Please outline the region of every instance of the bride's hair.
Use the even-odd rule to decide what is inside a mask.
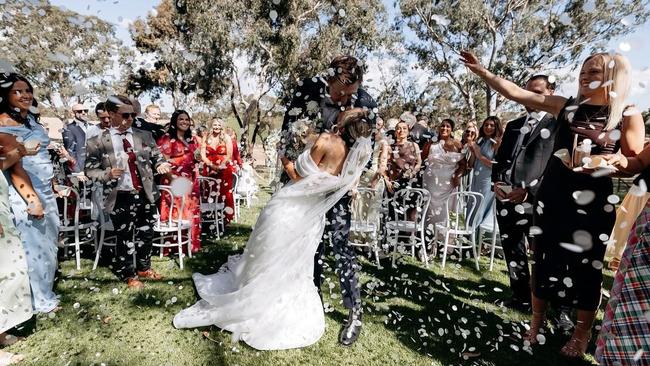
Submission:
[[[342,138],[348,147],[352,147],[357,139],[361,137],[369,137],[372,132],[373,126],[372,122],[368,118],[368,110],[351,110],[344,112],[345,114],[340,122],[341,138]]]

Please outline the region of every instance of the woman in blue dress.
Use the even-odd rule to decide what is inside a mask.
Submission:
[[[493,203],[495,196],[491,186],[492,164],[493,159],[500,144],[504,129],[499,118],[495,116],[489,116],[483,122],[479,131],[479,139],[474,143],[470,144],[471,155],[470,164],[473,168],[471,172],[472,175],[470,191],[483,194],[483,201],[477,213],[479,216],[477,225],[487,224],[492,229],[494,224],[493,215]]]
[[[47,149],[49,138],[46,131],[36,120],[30,111],[33,103],[33,87],[25,77],[14,73],[0,74],[0,132],[13,135],[29,149],[38,150],[34,155],[23,157],[22,163],[43,206],[44,216],[41,220],[31,216],[33,202],[28,204],[18,193],[14,186],[9,189],[9,199],[16,227],[20,235],[26,255],[30,285],[32,292],[32,304],[35,312],[45,313],[57,310],[59,302],[57,295],[53,291],[55,274],[57,267],[57,243],[59,232],[58,228],[59,224],[58,211],[52,188],[53,168]]]

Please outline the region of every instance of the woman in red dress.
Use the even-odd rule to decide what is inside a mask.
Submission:
[[[234,215],[233,178],[233,168],[232,164],[233,150],[232,139],[223,131],[223,124],[222,119],[213,119],[211,132],[203,141],[201,145],[201,157],[204,164],[204,168],[203,175],[217,179],[220,183],[219,192],[219,201],[225,203],[225,223],[227,224],[233,219]]]
[[[192,188],[186,197],[183,213],[183,219],[192,219],[192,253],[196,252],[200,249],[201,219],[199,200],[199,191],[197,163],[195,159],[195,152],[200,146],[197,139],[193,137],[190,129],[191,121],[189,114],[182,110],[175,110],[171,117],[168,132],[159,138],[157,143],[161,152],[172,166],[172,171],[160,180],[162,185],[169,185],[174,178],[181,177],[189,179],[192,183]],[[171,198],[166,193],[161,196],[160,210],[161,220],[169,219]],[[174,205],[175,209],[172,215],[177,218],[180,214],[176,211],[180,204],[180,199],[177,199]]]

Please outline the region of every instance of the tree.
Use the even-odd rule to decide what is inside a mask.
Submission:
[[[213,15],[204,14],[200,16],[219,16],[220,21],[215,23],[211,29],[189,29],[183,1],[163,0],[154,11],[144,19],[137,19],[132,25],[130,31],[136,47],[141,57],[132,59],[128,66],[130,70],[127,80],[127,89],[136,93],[147,91],[158,97],[163,93],[170,91],[175,108],[185,108],[194,102],[201,100],[205,101],[221,95],[227,86],[231,68],[231,40],[227,17],[220,16],[227,12],[208,9]]]
[[[483,83],[463,72],[463,67],[458,61],[458,51],[465,49],[472,50],[482,59],[486,67],[508,79],[521,84],[535,71],[549,72],[570,66],[577,67],[577,61],[584,53],[602,49],[610,39],[630,33],[636,25],[644,23],[650,13],[646,1],[630,0],[599,1],[593,0],[565,0],[554,2],[523,0],[456,0],[451,2],[423,0],[400,0],[400,8],[403,18],[398,22],[397,27],[405,25],[416,34],[406,47],[418,60],[420,66],[446,78],[462,96],[470,118],[476,119],[479,97],[487,114],[492,114],[501,107],[503,99]]]
[[[198,0],[177,2],[177,11],[183,14],[183,22],[200,44],[222,42],[235,46],[237,55],[243,57],[249,66],[245,72],[256,80],[257,88],[250,99],[241,94],[240,77],[235,67],[231,67],[231,103],[232,109],[242,128],[242,141],[245,150],[248,141],[249,127],[253,125],[253,142],[256,137],[265,116],[277,106],[272,102],[266,109],[262,101],[271,91],[279,97],[276,101],[280,102],[291,96],[291,88],[298,79],[324,70],[333,56],[343,53],[353,54],[363,59],[371,50],[382,46],[390,37],[385,26],[387,17],[382,2],[378,0],[363,1],[359,0],[299,0],[278,1],[256,0]],[[211,58],[212,49],[205,49],[198,54],[205,58]],[[230,32],[213,32],[223,24],[228,24]],[[234,59],[234,51],[230,60]]]
[[[49,1],[38,0],[28,2],[16,0],[8,0],[0,6],[1,23],[0,28],[1,52],[16,69],[35,83],[38,98],[46,102],[52,107],[62,104],[67,111],[73,103],[86,101],[96,96],[104,96],[116,80],[107,76],[121,45],[117,39],[112,25],[94,16],[84,16],[74,12],[50,5]]]

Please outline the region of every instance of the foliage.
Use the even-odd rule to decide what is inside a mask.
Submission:
[[[635,26],[644,23],[650,13],[646,0],[630,0],[599,1],[591,0],[566,0],[555,2],[528,0],[456,0],[452,1],[400,0],[400,7],[403,18],[397,26],[406,25],[417,37],[407,45],[408,50],[417,57],[420,66],[431,71],[432,75],[443,75],[460,94],[469,117],[476,120],[479,109],[478,104],[482,103],[487,114],[493,114],[503,102],[491,89],[474,77],[468,77],[458,59],[458,51],[465,49],[472,50],[482,59],[486,67],[496,73],[521,85],[534,72],[548,72],[569,66],[576,67],[580,57],[586,52],[601,50],[610,39],[630,33]]]
[[[108,76],[111,67],[121,47],[121,43],[116,38],[112,25],[94,16],[84,16],[72,11],[53,6],[46,0],[25,1],[15,0],[5,0],[0,5],[0,51],[17,70],[34,82],[38,98],[45,101],[52,107],[61,104],[67,109],[76,102],[83,102],[95,96],[104,95],[112,87],[114,80]]]

